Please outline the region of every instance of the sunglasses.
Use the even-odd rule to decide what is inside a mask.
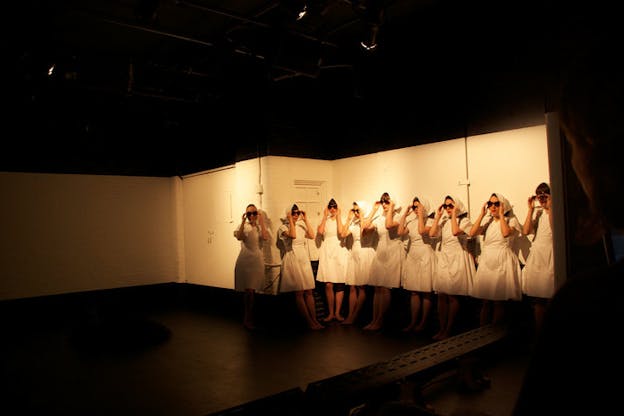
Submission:
[[[449,204],[444,204],[443,203],[442,208],[447,209],[453,209],[454,207],[455,206],[451,203]]]
[[[544,193],[542,193],[537,195],[537,199],[541,201],[544,201],[548,199],[548,194]]]
[[[250,212],[246,212],[247,219],[248,218],[250,218],[252,216],[257,216],[258,214],[258,212],[256,211],[252,211]]]
[[[488,200],[487,205],[488,208],[492,206],[493,204],[495,207],[499,207],[500,205],[500,201],[492,202],[493,201],[489,201]]]
[[[292,211],[291,214],[294,215],[300,215],[301,211]]]
[[[337,209],[337,205],[328,205],[328,209]]]
[[[358,209],[351,209],[351,211],[355,213],[359,213],[361,211]]]
[[[418,208],[418,205],[414,205],[411,207],[415,212]]]

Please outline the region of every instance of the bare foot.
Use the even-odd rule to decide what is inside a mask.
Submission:
[[[413,328],[413,324],[411,324],[401,330],[404,332],[408,332],[412,330]]]
[[[332,321],[336,318],[332,315],[330,315],[326,317],[322,321],[327,323]]]
[[[317,322],[314,322],[309,324],[309,328],[313,330],[318,330],[326,328],[321,324]]]
[[[345,325],[352,325],[354,321],[349,319],[350,318],[348,318],[341,322],[343,323],[340,324]]]
[[[378,324],[371,324],[364,328],[365,329],[369,331],[377,331],[382,329],[382,325]]]
[[[445,332],[441,333],[439,333],[434,336],[433,339],[437,340],[441,340],[445,339],[449,337],[449,333]]]
[[[342,322],[346,319],[340,315],[336,315],[335,319],[340,322]]]
[[[425,330],[425,325],[417,325],[419,326],[415,326],[412,330],[415,332],[421,332]]]

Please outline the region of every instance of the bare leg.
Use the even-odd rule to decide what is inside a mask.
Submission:
[[[376,288],[375,299],[378,303],[378,308],[377,313],[368,329],[371,330],[379,330],[383,327],[385,315],[390,305],[391,299],[391,293],[390,289],[383,287]]]
[[[310,317],[310,321],[312,322],[312,326],[309,327],[312,329],[321,329],[325,327],[320,323],[318,321],[316,317],[316,309],[315,300],[313,295],[312,290],[304,290],[304,297],[307,310]]]
[[[321,329],[317,327],[318,322],[314,319],[313,319],[309,312],[309,309],[306,303],[307,303],[305,298],[304,291],[296,291],[295,294],[295,299],[298,311],[302,316],[305,319],[306,323],[310,329]]]
[[[493,313],[493,324],[499,324],[503,322],[505,317],[505,307],[506,303],[503,301],[495,301],[493,307],[494,308]]]
[[[448,308],[449,308],[448,318],[446,328],[444,332],[440,336],[438,339],[443,339],[447,338],[452,335],[452,332],[454,328],[454,323],[460,306],[458,297],[453,295],[448,295],[449,304]]]
[[[410,297],[410,322],[407,327],[403,328],[404,333],[413,329],[417,322],[420,309],[421,305],[421,299],[419,293],[415,291],[412,291]]]
[[[538,302],[534,304],[534,308],[533,310],[535,321],[535,334],[539,334],[541,330],[545,311],[547,306],[547,304]]]
[[[358,317],[364,305],[367,298],[366,289],[364,286],[359,286],[358,289],[358,295],[354,320]]]
[[[378,318],[380,307],[380,300],[381,296],[379,293],[380,287],[375,287],[374,291],[373,304],[373,314],[371,322],[362,329],[368,330],[372,329]]]
[[[487,300],[482,300],[482,303],[480,311],[480,326],[483,326],[489,323],[489,319],[491,308],[491,302]]]
[[[340,290],[335,293],[335,319],[341,322],[344,321],[344,317],[341,314],[342,304],[344,296],[344,290]]]
[[[446,332],[448,323],[449,307],[449,296],[443,293],[438,293],[438,309],[439,327],[439,331],[432,338],[436,340],[440,338]]]
[[[366,292],[366,288],[363,286],[357,286],[355,289],[356,295],[355,306],[353,311],[350,315],[348,319],[343,322],[345,324],[351,324],[355,323],[365,303],[367,297]]]
[[[325,282],[325,290],[328,313],[328,314],[323,320],[323,322],[328,322],[332,321],[335,317],[334,312],[334,291],[332,282]]]
[[[355,312],[357,304],[358,298],[357,300],[358,294],[358,289],[355,285],[351,285],[349,289],[349,297],[348,301],[349,305],[349,309],[347,317],[343,322],[343,324],[353,324],[355,317]]]
[[[422,309],[421,320],[419,324],[415,328],[414,326],[414,331],[422,331],[426,328],[428,320],[432,305],[432,293],[421,293],[422,301],[421,299],[422,305]]]

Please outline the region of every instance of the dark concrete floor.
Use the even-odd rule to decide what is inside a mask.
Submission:
[[[132,294],[92,295],[87,299],[76,296],[36,302],[5,302],[0,309],[3,334],[0,349],[1,358],[2,406],[10,414],[79,415],[164,415],[197,416],[221,413],[240,405],[299,389],[303,391],[312,383],[380,362],[431,343],[431,332],[403,334],[398,323],[378,332],[362,331],[361,325],[345,326],[334,323],[319,331],[305,330],[296,316],[292,299],[285,296],[260,295],[257,303],[259,329],[248,331],[241,324],[239,309],[241,299],[235,292],[221,289],[181,290],[168,287],[156,296],[138,291]],[[466,392],[459,383],[455,364],[430,374],[422,385],[423,399],[439,415],[477,414],[495,416],[510,414],[529,355],[527,348],[517,348],[517,342],[480,353],[478,365],[491,381],[490,387],[477,392]],[[394,295],[397,300],[389,318],[398,318],[403,297]]]

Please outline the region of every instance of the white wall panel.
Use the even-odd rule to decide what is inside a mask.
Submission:
[[[130,286],[178,281],[179,243],[176,227],[176,178],[165,178],[29,173],[0,173],[0,190],[3,202],[0,209],[0,299],[9,299]]]
[[[233,202],[233,192],[235,180],[235,169],[232,167],[183,178],[184,241],[185,245],[185,276],[188,283],[224,288],[234,288],[234,264],[241,244],[233,235],[236,224],[240,224],[240,216],[245,209],[240,210],[240,201]]]

